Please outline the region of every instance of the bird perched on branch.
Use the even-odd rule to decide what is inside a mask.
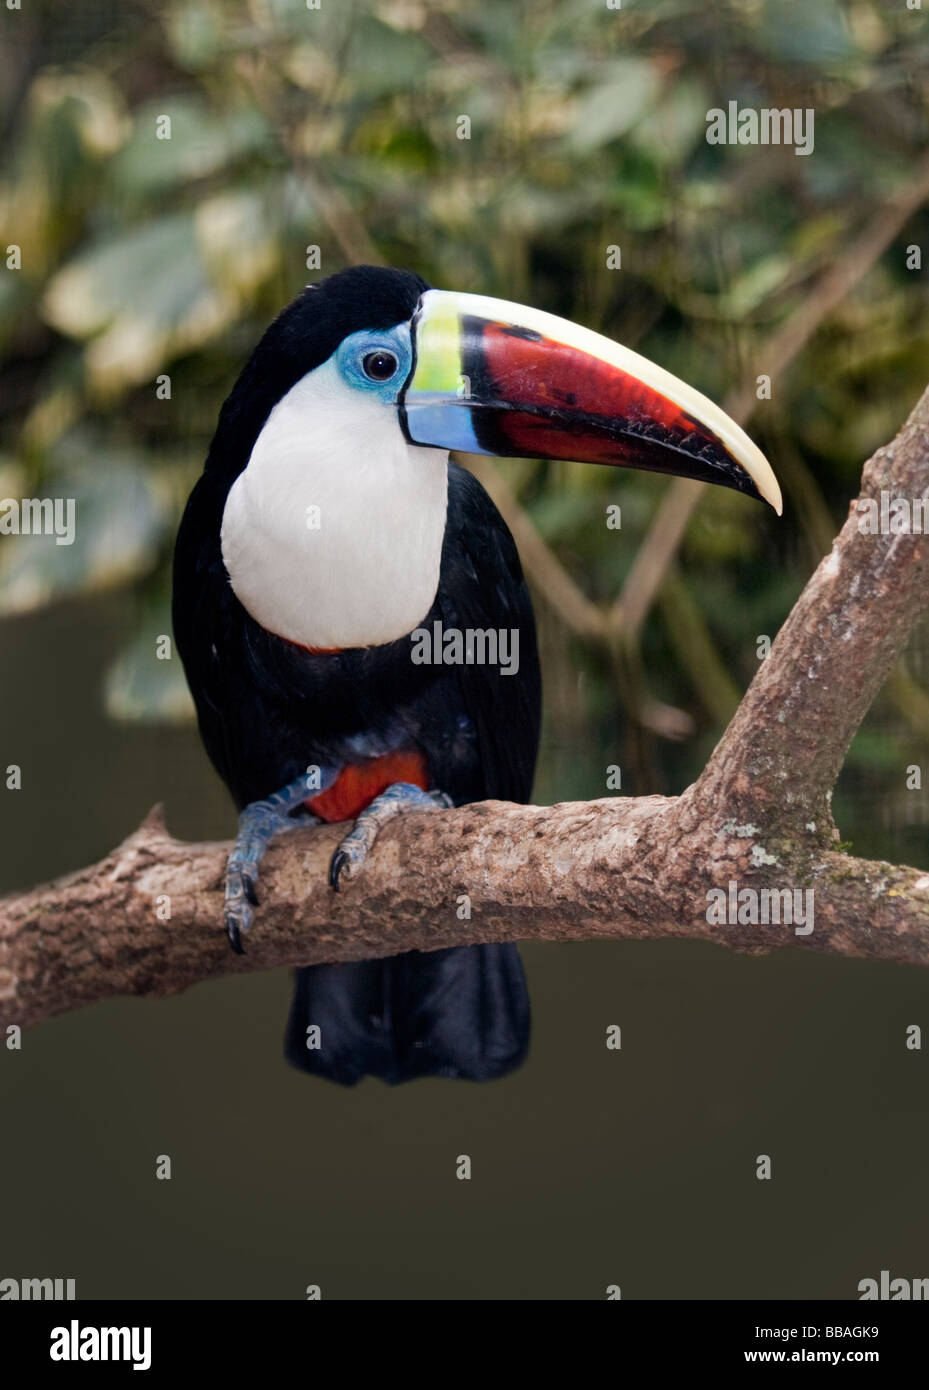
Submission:
[[[720,483],[781,506],[777,481],[759,449],[716,405],[665,371],[615,342],[552,315],[481,295],[436,290],[412,273],[361,265],[309,287],[269,326],[223,407],[203,473],[189,499],[176,542],[173,623],[207,751],[240,811],[238,836],[226,870],[225,925],[232,948],[240,952],[255,921],[260,860],[272,837],[309,822],[354,822],[333,857],[329,878],[335,892],[361,870],[383,823],[396,814],[493,798],[522,802],[530,796],[539,735],[541,692],[532,608],[513,539],[493,503],[473,476],[449,458],[449,451],[621,464]],[[529,1002],[517,948],[493,943],[298,970],[285,1053],[300,1068],[348,1085],[371,1073],[392,1084],[428,1074],[482,1080],[501,1076],[523,1061],[529,1042]],[[423,633],[455,638],[424,644]]]

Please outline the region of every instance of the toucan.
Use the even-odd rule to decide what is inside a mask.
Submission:
[[[384,821],[408,809],[429,811],[490,798],[524,803],[530,797],[539,738],[541,686],[532,607],[512,535],[484,489],[449,451],[632,466],[722,484],[782,508],[777,480],[760,450],[717,405],[672,375],[616,342],[548,313],[478,294],[436,290],[410,271],[358,265],[306,287],[266,330],[222,408],[206,462],[185,509],[174,553],[173,623],[206,751],[239,808],[238,834],[226,869],[224,923],[232,948],[240,953],[255,920],[259,863],[271,838],[306,823],[353,822],[331,861],[328,881],[336,892],[360,871]],[[299,1069],[350,1086],[369,1074],[391,1084],[426,1076],[486,1080],[504,1075],[525,1059],[529,1037],[529,1000],[517,948],[510,943],[478,945],[298,969],[284,1052]],[[476,652],[474,634],[509,633],[519,669],[492,663],[493,643]],[[427,661],[412,636],[424,632],[459,633],[458,643],[436,642]]]

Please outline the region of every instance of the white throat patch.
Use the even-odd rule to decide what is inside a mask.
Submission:
[[[247,465],[228,493],[221,528],[222,555],[235,594],[252,617],[271,633],[308,647],[337,649],[385,644],[406,635],[427,616],[437,591],[447,508],[447,451],[410,445],[401,431],[396,407],[349,387],[331,359],[301,379],[274,407],[256,442]]]

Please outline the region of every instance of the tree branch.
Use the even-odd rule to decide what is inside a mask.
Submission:
[[[487,802],[446,812],[405,816],[386,828],[361,876],[334,896],[326,882],[327,863],[342,832],[337,826],[295,832],[271,848],[262,867],[262,903],[244,961],[231,954],[222,931],[222,881],[229,844],[184,844],[171,838],[157,813],[102,862],[45,887],[0,900],[0,1023],[24,1025],[120,993],[169,994],[216,975],[281,965],[371,958],[403,951],[491,941],[677,937],[710,940],[752,953],[789,943],[838,954],[929,965],[929,872],[849,857],[837,851],[828,798],[853,734],[929,601],[929,540],[923,535],[862,534],[854,507],[831,551],[808,583],[699,780],[678,798],[618,798],[544,808]],[[893,444],[878,451],[864,470],[863,496],[929,497],[929,390]],[[804,924],[754,925],[742,918],[717,926],[707,908],[714,895],[730,897],[732,889],[804,894]]]

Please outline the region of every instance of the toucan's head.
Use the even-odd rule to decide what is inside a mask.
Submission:
[[[356,267],[307,288],[270,327],[225,406],[207,468],[222,468],[232,480],[223,520],[223,555],[234,589],[254,617],[280,635],[315,646],[367,645],[403,636],[425,616],[436,593],[446,498],[445,464],[448,450],[631,466],[721,484],[767,500],[780,513],[780,490],[768,462],[746,434],[714,403],[663,369],[607,338],[548,313],[485,296],[432,289],[415,274],[373,267]],[[366,557],[379,582],[351,580]],[[318,617],[307,623],[308,601]]]

